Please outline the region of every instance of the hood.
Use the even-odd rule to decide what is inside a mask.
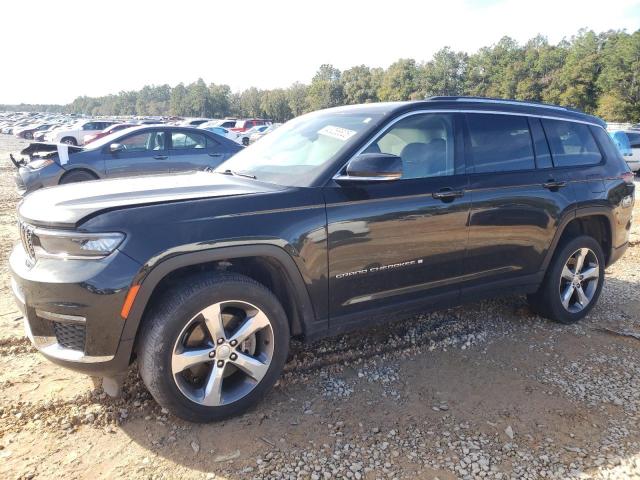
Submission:
[[[67,164],[69,155],[83,150],[83,147],[63,144],[59,144],[47,142],[32,142],[20,152],[23,155],[28,155],[30,160],[41,158],[50,158],[62,165]]]
[[[104,211],[151,204],[261,193],[281,190],[283,187],[234,176],[208,172],[195,172],[168,175],[146,176],[82,182],[41,189],[29,194],[19,206],[19,215],[25,222],[36,225],[69,228],[75,227],[85,218]]]

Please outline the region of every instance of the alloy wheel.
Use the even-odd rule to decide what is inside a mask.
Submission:
[[[600,279],[600,272],[598,260],[596,255],[590,248],[580,248],[573,253],[568,259],[563,268],[560,279],[559,292],[561,302],[564,308],[571,313],[578,313],[588,306],[592,300],[597,290]]]
[[[173,377],[180,391],[190,400],[201,405],[213,407],[230,404],[243,398],[255,388],[266,374],[273,357],[274,335],[271,323],[266,314],[257,307],[247,302],[234,300],[216,303],[207,307],[194,316],[182,330],[174,345],[171,361],[171,366]]]

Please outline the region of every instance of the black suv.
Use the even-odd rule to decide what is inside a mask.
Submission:
[[[633,177],[598,118],[557,106],[467,97],[436,97],[425,101],[360,105],[319,111],[294,119],[210,172],[87,182],[39,190],[24,200],[18,209],[22,240],[10,258],[15,296],[24,314],[27,336],[46,357],[60,365],[103,378],[104,389],[115,394],[131,362],[137,358],[140,374],[155,399],[174,414],[192,421],[210,421],[239,413],[262,398],[283,371],[291,336],[310,341],[357,327],[497,294],[526,293],[534,311],[564,324],[578,321],[594,307],[603,286],[605,267],[616,261],[626,250],[634,200]]]

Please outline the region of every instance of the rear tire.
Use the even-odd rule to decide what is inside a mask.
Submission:
[[[158,403],[176,416],[192,422],[211,422],[240,414],[261,400],[280,376],[287,358],[290,338],[287,317],[277,298],[264,286],[245,276],[226,274],[192,276],[181,288],[174,289],[153,307],[145,319],[139,337],[138,355],[140,375],[151,394]]]
[[[75,171],[71,171],[65,174],[60,180],[59,184],[63,184],[76,183],[86,181],[95,180],[99,179],[96,176],[88,172],[80,170]]]
[[[77,142],[75,138],[71,137],[64,137],[61,141],[61,143],[74,146],[77,146]]]
[[[536,293],[528,295],[528,301],[531,308],[537,313],[554,321],[565,324],[572,324],[584,318],[595,305],[600,295],[604,281],[605,259],[601,245],[592,237],[584,235],[570,240],[559,247],[554,256],[548,269],[543,282]]]

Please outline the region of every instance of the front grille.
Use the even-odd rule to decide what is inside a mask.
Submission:
[[[78,324],[58,322],[53,321],[52,323],[57,342],[62,347],[74,350],[84,351],[85,339],[85,326]]]
[[[24,249],[28,256],[31,261],[35,260],[35,252],[33,242],[33,227],[23,222],[19,222],[19,229],[21,241]]]

